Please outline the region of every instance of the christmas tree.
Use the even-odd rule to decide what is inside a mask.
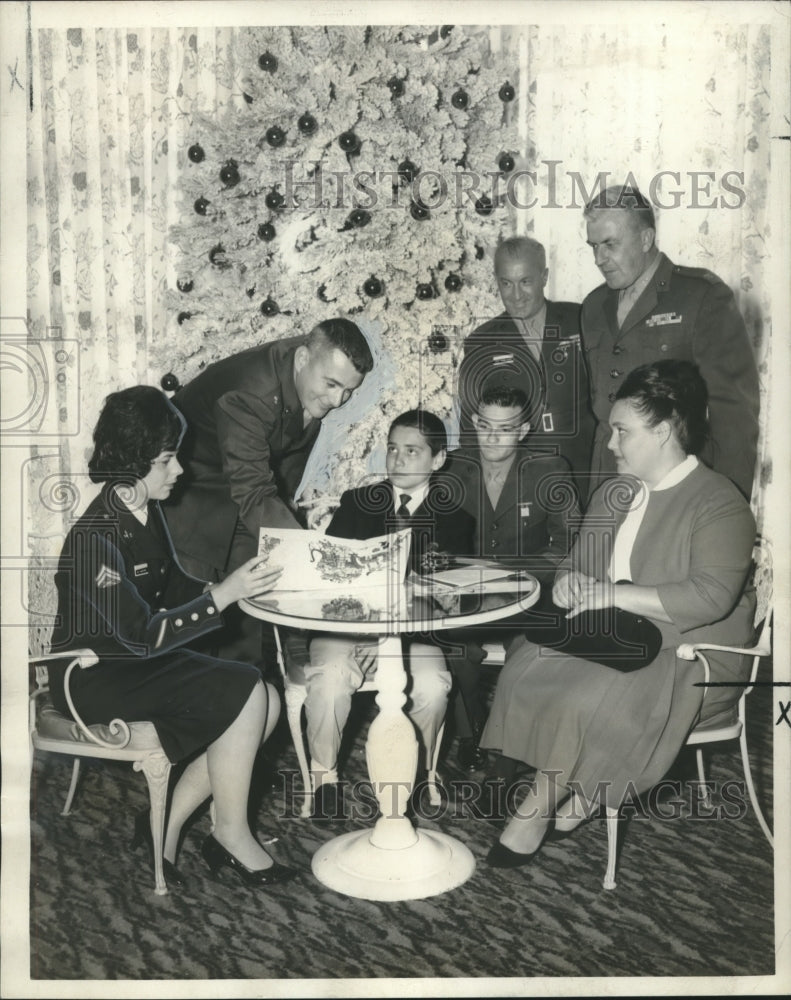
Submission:
[[[232,73],[243,99],[219,118],[193,119],[183,154],[181,223],[170,234],[177,248],[175,286],[170,292],[172,328],[153,348],[154,371],[171,374],[165,388],[185,383],[210,362],[260,343],[306,333],[322,319],[344,315],[358,321],[371,342],[378,368],[367,380],[376,390],[364,412],[334,445],[325,488],[335,495],[360,481],[393,416],[419,404],[448,419],[452,413],[454,380],[463,340],[479,320],[500,310],[492,273],[492,254],[499,237],[514,233],[514,212],[506,193],[518,161],[516,68],[506,54],[491,53],[485,28],[362,27],[246,28],[237,33]]]

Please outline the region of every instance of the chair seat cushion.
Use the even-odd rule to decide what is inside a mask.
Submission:
[[[87,744],[91,743],[80,730],[75,721],[57,711],[49,700],[43,700],[38,706],[37,729],[40,736],[45,739]],[[131,737],[125,749],[132,750],[154,750],[161,747],[154,725],[147,721],[129,722]],[[108,725],[95,724],[87,728],[103,741],[121,743],[120,734],[112,734]]]

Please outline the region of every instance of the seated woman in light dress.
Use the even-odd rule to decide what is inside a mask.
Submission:
[[[748,578],[756,526],[749,506],[732,482],[696,460],[707,434],[707,389],[695,364],[668,359],[636,368],[625,379],[610,414],[611,437],[608,446],[617,460],[618,476],[602,485],[591,499],[578,540],[556,575],[552,600],[570,616],[614,606],[652,621],[662,633],[661,651],[650,664],[629,673],[519,640],[511,648],[499,679],[481,744],[536,768],[536,781],[509,820],[486,860],[494,867],[512,867],[533,861],[543,840],[567,836],[591,811],[592,802],[618,807],[627,795],[642,793],[663,778],[694,724],[728,712],[741,694],[739,685],[703,688],[703,666],[676,658],[675,648],[682,643],[707,642],[744,646],[752,637],[755,600]],[[710,654],[712,682],[740,682],[749,676],[749,658]]]

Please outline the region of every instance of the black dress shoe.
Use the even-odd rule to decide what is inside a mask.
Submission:
[[[491,867],[500,868],[510,868],[526,866],[532,863],[538,854],[538,851],[527,854],[516,852],[508,848],[498,841],[491,847],[486,859],[487,864]]]
[[[569,830],[559,830],[553,825],[552,827],[545,835],[542,843],[555,843],[560,842],[566,839],[576,832],[577,826]]]
[[[130,847],[133,851],[143,844],[147,846],[150,862],[153,868],[153,838],[150,823],[150,809],[146,809],[135,815],[133,836]],[[173,886],[183,886],[187,883],[183,876],[173,863],[163,857],[163,872],[166,882]]]
[[[323,822],[346,819],[341,786],[337,783],[329,782],[321,785],[316,789],[311,817],[314,821]]]
[[[456,756],[457,762],[460,768],[467,771],[473,771],[481,769],[488,763],[488,756],[485,750],[481,750],[475,737],[463,737],[459,739],[457,752]]]
[[[213,875],[217,873],[220,868],[227,866],[235,873],[246,886],[255,887],[273,885],[291,880],[301,873],[297,870],[274,862],[270,867],[256,870],[252,870],[248,868],[228,851],[215,839],[213,835],[209,835],[203,842],[201,852]]]

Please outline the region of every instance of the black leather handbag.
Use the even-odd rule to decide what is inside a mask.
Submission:
[[[646,666],[654,660],[662,645],[662,632],[651,620],[614,607],[582,613],[570,619],[566,618],[567,611],[553,605],[551,609],[525,614],[519,624],[530,642],[560,651],[572,656],[592,661],[622,672],[630,672]]]

